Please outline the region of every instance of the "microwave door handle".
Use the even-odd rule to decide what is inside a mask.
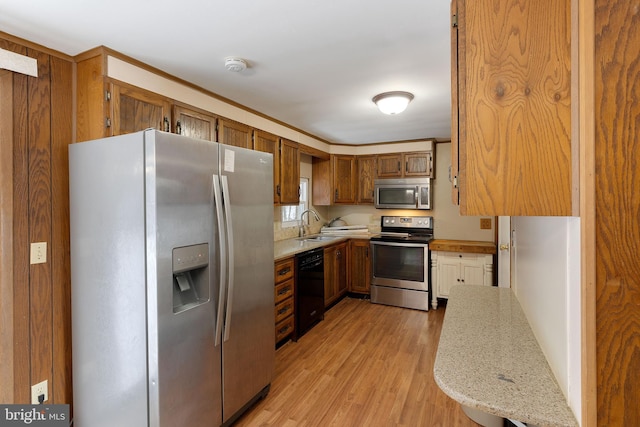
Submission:
[[[419,201],[420,191],[420,187],[418,186],[415,187],[414,196],[414,205],[417,209],[419,206]]]

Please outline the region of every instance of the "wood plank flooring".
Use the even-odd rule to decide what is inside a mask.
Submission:
[[[297,342],[289,342],[276,351],[276,373],[269,395],[237,421],[233,426],[368,426],[443,426],[478,427],[462,411],[457,403],[445,395],[433,380],[433,367],[444,314],[443,308],[426,312],[374,304],[367,300],[345,298],[327,312],[324,319]]]

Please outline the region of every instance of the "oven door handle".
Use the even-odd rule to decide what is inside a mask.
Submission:
[[[421,247],[419,248],[427,247],[428,249],[428,243],[412,243],[406,242],[408,243],[402,242],[403,243],[395,242],[376,241],[378,240],[374,241],[371,241],[370,244],[373,245],[386,246],[407,247]]]

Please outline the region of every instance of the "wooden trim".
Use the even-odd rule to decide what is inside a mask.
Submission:
[[[0,71],[0,263],[1,267],[0,272],[0,326],[0,377],[2,381],[0,385],[0,402],[7,403],[14,403],[14,375],[13,332],[14,328],[13,313],[13,294],[14,290],[13,279],[13,141],[13,73],[8,71]]]
[[[440,142],[450,142],[450,140],[445,141],[444,139],[440,141],[436,140],[436,138],[430,137],[424,137],[426,138],[421,138],[406,140],[384,141],[375,142],[362,144],[347,144],[327,142],[329,144],[333,146],[359,147],[382,145],[397,144],[407,143],[422,142],[433,142],[434,144]]]
[[[581,423],[583,427],[597,427],[597,379],[596,342],[596,252],[595,183],[595,90],[594,86],[595,76],[595,28],[594,19],[595,9],[594,0],[572,0],[572,9],[578,16],[573,15],[574,25],[578,31],[576,47],[578,51],[577,67],[579,78],[579,85],[577,93],[578,119],[573,128],[578,130],[578,141],[580,142],[579,163],[580,200],[579,200],[581,251],[581,339]],[[576,101],[574,96],[572,106]]]
[[[56,50],[54,50],[38,44],[7,33],[0,30],[0,38],[9,41],[18,45],[23,46],[29,49],[33,49],[46,54],[52,56],[69,61],[73,61],[73,57]]]
[[[330,158],[330,154],[321,150],[312,147],[299,143],[299,150],[301,154],[305,154],[314,157],[322,159],[327,160]]]
[[[53,378],[52,366],[53,352],[53,321],[51,259],[52,249],[51,227],[52,225],[51,210],[51,75],[50,56],[37,51],[29,51],[29,56],[35,57],[38,62],[38,78],[29,78],[28,83],[28,141],[27,148],[28,170],[28,238],[24,242],[28,244],[35,242],[47,242],[47,263],[29,265],[29,308],[30,320],[29,324],[30,381],[20,385],[30,393],[30,384],[35,384],[44,380]],[[29,256],[21,260],[29,264]]]
[[[34,79],[23,75],[14,75],[14,156],[13,233],[14,242],[13,265],[13,273],[14,283],[18,283],[22,286],[14,286],[13,304],[14,320],[14,403],[30,404],[30,391],[26,385],[30,384],[29,325],[30,321],[29,304],[29,234],[28,225],[29,221],[28,200],[29,177],[28,158],[28,96],[27,91],[28,79]]]
[[[68,146],[72,141],[73,124],[72,115],[74,95],[68,91],[73,85],[73,63],[53,57],[51,61],[51,107],[52,123],[51,146],[51,238],[52,243],[51,258],[52,282],[53,330],[53,383],[50,387],[50,402],[58,404],[72,404],[71,314],[70,257],[69,228],[69,179]]]

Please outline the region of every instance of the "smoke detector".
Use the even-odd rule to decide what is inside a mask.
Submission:
[[[227,57],[225,60],[225,67],[228,71],[235,72],[239,72],[244,71],[247,67],[247,63],[244,59],[236,57]]]

